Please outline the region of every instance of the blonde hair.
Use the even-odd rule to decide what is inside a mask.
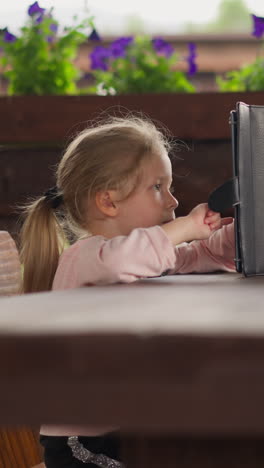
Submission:
[[[63,198],[64,211],[63,218],[52,208],[52,204],[44,195],[28,205],[24,211],[26,218],[21,233],[21,261],[24,267],[23,292],[33,292],[50,290],[58,264],[60,253],[67,240],[65,224],[66,219],[69,232],[74,234],[77,238],[87,230],[87,214],[85,210],[85,202],[95,196],[97,192],[105,190],[116,189],[122,189],[124,197],[128,197],[137,185],[139,179],[142,162],[165,150],[169,151],[169,142],[162,132],[150,121],[145,118],[132,116],[124,118],[110,118],[96,126],[84,130],[69,144],[57,168],[57,187]]]

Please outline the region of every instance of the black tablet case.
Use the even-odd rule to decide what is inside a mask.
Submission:
[[[233,167],[233,172],[234,178],[217,189],[210,195],[208,203],[210,208],[219,212],[223,211],[228,207],[233,205],[235,213],[236,259],[235,258],[237,272],[242,272],[245,276],[264,275],[264,106],[250,105],[240,102],[236,106],[236,110],[231,112],[230,118],[232,141]]]

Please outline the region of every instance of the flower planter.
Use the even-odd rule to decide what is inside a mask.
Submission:
[[[110,96],[42,96],[0,97],[0,145],[1,149],[0,168],[0,229],[8,229],[11,233],[17,230],[14,206],[18,203],[25,202],[28,196],[40,194],[54,183],[53,173],[63,148],[72,135],[86,126],[90,120],[115,112],[117,105],[121,111],[140,111],[156,121],[166,126],[174,137],[186,142],[188,146],[181,145],[173,164],[175,193],[180,202],[177,215],[185,214],[198,202],[206,201],[211,190],[232,176],[232,163],[229,122],[229,114],[238,100],[251,104],[264,105],[264,93],[202,93],[200,94],[177,94]]]
[[[141,111],[149,116],[167,126],[173,135],[185,140],[218,140],[230,138],[230,131],[228,121],[230,111],[234,108],[237,101],[241,101],[251,104],[264,104],[264,92],[262,93],[217,93],[136,95],[104,96],[26,96],[0,97],[0,144],[8,144],[64,142],[70,135],[80,129],[85,127],[90,119],[97,118],[105,111],[113,112],[115,106],[119,106],[124,113],[126,109],[132,111]]]

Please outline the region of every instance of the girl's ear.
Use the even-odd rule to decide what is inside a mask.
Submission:
[[[106,215],[111,217],[115,217],[118,213],[118,209],[116,201],[117,201],[117,191],[115,190],[110,190],[106,191],[96,192],[95,201],[96,205],[100,212],[101,212]]]

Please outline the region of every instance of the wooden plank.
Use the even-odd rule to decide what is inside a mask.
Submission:
[[[184,139],[210,140],[230,138],[229,113],[234,108],[237,101],[241,101],[251,104],[264,105],[264,92],[251,93],[218,93],[174,94],[102,96],[24,96],[0,97],[0,144],[20,143],[59,142],[63,141],[79,130],[87,126],[89,120],[102,117],[119,110],[125,114],[126,110],[143,112],[153,119],[168,127],[174,136]]]
[[[3,403],[1,418],[3,422],[36,424],[43,422],[110,424],[121,426],[125,431],[187,435],[194,432],[198,435],[215,434],[264,435],[264,409],[263,405],[264,379],[263,361],[264,353],[263,277],[246,279],[234,274],[188,275],[146,280],[129,285],[118,285],[30,295],[1,300],[0,329],[0,398]]]
[[[178,437],[137,437],[128,437],[125,443],[125,458],[127,461],[126,468],[231,468],[263,468],[264,456],[264,448],[263,439],[258,438],[254,439],[247,439],[234,437],[227,439],[220,437],[217,439],[213,437],[206,439],[197,438],[192,436],[188,438]]]

